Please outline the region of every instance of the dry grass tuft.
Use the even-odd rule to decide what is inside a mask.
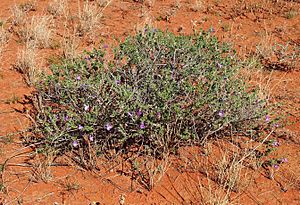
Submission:
[[[101,9],[96,5],[93,3],[86,1],[83,6],[82,9],[79,9],[78,15],[79,21],[79,23],[77,27],[77,32],[79,36],[82,36],[92,31],[98,27],[99,26],[100,18],[101,18],[103,13],[103,9]]]
[[[195,3],[191,6],[191,10],[195,12],[202,11],[204,8],[204,4],[203,0],[195,0]]]
[[[15,5],[9,10],[11,10],[12,16],[12,24],[15,26],[25,25],[27,18],[27,14],[25,10],[24,12],[24,10],[19,7],[21,6]]]
[[[2,22],[2,25],[0,27],[0,56],[1,58],[4,49],[9,39],[10,34],[9,33],[7,30],[6,31]]]
[[[38,76],[39,76],[40,72],[38,69],[37,62],[37,53],[35,45],[31,42],[26,42],[24,49],[20,50],[17,54],[17,58],[16,62],[14,66],[16,70],[23,74],[27,84],[29,85],[33,85],[37,80]]]
[[[235,191],[235,192],[239,191],[239,187],[240,179],[241,172],[244,166],[240,161],[239,163],[239,158],[237,154],[233,154],[233,156],[228,155],[230,154],[223,153],[222,157],[221,158],[216,164],[215,169],[216,179],[217,183],[221,185],[224,188],[228,189],[228,191]]]
[[[33,16],[31,19],[30,23],[27,24],[24,28],[24,29],[19,31],[19,35],[22,41],[27,42],[27,41],[31,41],[36,45],[41,48],[46,48],[50,46],[51,46],[51,41],[52,31],[51,27],[53,24],[53,18],[50,16]]]
[[[20,4],[19,7],[19,8],[25,12],[34,11],[36,11],[37,1],[38,0],[31,0]]]
[[[63,57],[67,59],[74,59],[79,56],[78,55],[77,49],[79,46],[80,42],[78,38],[75,34],[65,34],[62,40],[61,45]]]
[[[53,156],[50,155],[46,156],[38,156],[38,154],[36,158],[35,156],[35,161],[32,162],[32,168],[30,178],[29,176],[31,182],[32,181],[38,183],[36,182],[42,181],[46,183],[52,179],[53,177],[51,169],[51,165],[53,161]]]
[[[65,15],[67,15],[68,4],[67,0],[52,0],[54,1],[50,2],[47,9],[48,13],[55,17]]]
[[[109,0],[95,0],[98,6],[101,7],[106,7],[106,6],[109,2]]]
[[[273,70],[275,70],[290,71],[297,68],[298,62],[299,64],[298,60],[300,56],[300,46],[298,45],[292,45],[292,44],[288,42],[284,44],[276,43],[273,39],[271,35],[266,32],[266,33],[262,38],[258,45],[256,47],[256,53],[261,60],[266,69]]]
[[[267,58],[271,58],[274,55],[272,46],[274,41],[272,36],[267,32],[266,32],[261,39],[261,40],[257,46],[256,47],[256,52],[259,57],[267,59]]]

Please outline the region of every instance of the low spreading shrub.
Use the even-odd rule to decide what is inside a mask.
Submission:
[[[202,32],[187,36],[177,36],[171,33],[148,28],[143,32],[129,37],[115,48],[113,60],[107,63],[105,59],[106,48],[85,52],[81,58],[66,61],[51,67],[52,74],[44,77],[36,86],[39,105],[34,116],[35,122],[32,131],[35,135],[29,143],[36,143],[39,150],[54,150],[58,155],[70,151],[84,150],[84,153],[89,153],[92,147],[99,156],[114,149],[117,153],[137,151],[146,155],[160,156],[164,153],[176,152],[177,148],[186,144],[193,145],[200,145],[208,139],[235,135],[252,133],[263,125],[270,124],[265,99],[260,99],[255,88],[248,87],[239,73],[240,64],[227,44],[221,44],[209,33]]]

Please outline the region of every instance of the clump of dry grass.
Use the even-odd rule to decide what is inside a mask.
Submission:
[[[239,163],[239,157],[236,153],[231,156],[227,154],[224,153],[219,161],[217,162],[215,167],[216,181],[225,188],[229,191],[235,191],[235,192],[239,190],[240,178],[241,172],[244,166],[240,161]]]
[[[79,41],[78,36],[77,38],[75,34],[65,34],[62,40],[61,45],[62,53],[64,58],[69,59],[75,59],[78,55],[77,49],[79,46]]]
[[[251,178],[253,171],[259,168],[260,166],[261,159],[257,157],[257,151],[264,146],[264,142],[271,136],[272,132],[271,132],[260,142],[256,142],[249,140],[246,138],[236,139],[232,138],[231,142],[221,140],[219,141],[208,141],[202,148],[198,149],[188,147],[184,148],[180,151],[180,160],[178,170],[183,173],[187,170],[192,174],[188,175],[184,183],[184,190],[186,190],[187,194],[182,194],[184,201],[189,200],[190,196],[192,196],[192,202],[196,204],[208,204],[212,205],[233,204],[239,200],[239,193],[243,193],[252,182]]]
[[[266,31],[266,33],[262,38],[258,45],[256,47],[256,54],[261,60],[265,67],[269,69],[288,71],[295,69],[297,67],[299,56],[300,58],[300,46],[294,45],[293,45],[288,42],[285,44],[275,43],[271,35],[269,35]]]
[[[67,0],[52,0],[54,1],[50,2],[47,9],[48,13],[55,17],[65,15],[63,14],[67,14],[67,10],[68,4]]]
[[[195,3],[191,6],[191,10],[195,12],[200,11],[204,9],[204,4],[203,0],[195,0]]]
[[[27,13],[30,11],[35,11],[36,9],[36,0],[32,0],[18,5],[16,3],[15,5],[11,7],[12,19],[12,24],[15,26],[25,25],[25,24],[27,20]]]
[[[53,177],[51,169],[51,165],[53,161],[53,156],[50,154],[46,156],[40,155],[36,155],[35,160],[30,164],[32,165],[31,174],[29,177],[30,181],[37,182],[42,181],[46,183],[50,181]]]
[[[21,50],[19,50],[17,54],[17,58],[16,62],[14,66],[16,70],[23,74],[26,82],[29,85],[33,85],[37,80],[38,76],[40,73],[39,69],[38,71],[37,57],[37,53],[36,49],[35,44],[29,41],[28,43],[27,41],[25,47]]]
[[[81,10],[80,8],[78,13],[79,23],[77,27],[77,32],[79,36],[82,36],[90,32],[98,27],[99,25],[100,18],[102,17],[103,11],[100,9],[93,3],[86,1],[85,1]]]
[[[31,19],[30,23],[24,26],[24,28],[19,31],[19,35],[22,41],[26,42],[27,41],[31,41],[39,47],[42,48],[46,48],[50,46],[51,45],[51,41],[52,31],[51,27],[53,23],[53,18],[50,16],[33,16]]]
[[[34,11],[36,10],[37,2],[37,0],[31,0],[20,4],[19,7],[19,8],[25,12]]]
[[[27,16],[26,11],[25,11],[17,5],[15,5],[9,10],[11,10],[12,16],[12,24],[15,26],[25,25],[27,18]]]
[[[100,7],[104,7],[108,4],[110,0],[96,0],[97,5]]]
[[[9,33],[4,27],[3,22],[2,25],[0,27],[0,58],[1,56],[3,51],[9,39]]]

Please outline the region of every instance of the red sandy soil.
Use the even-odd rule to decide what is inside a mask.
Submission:
[[[118,174],[116,168],[104,176],[92,172],[82,171],[75,167],[49,167],[51,177],[47,180],[34,179],[39,172],[43,172],[42,159],[36,158],[32,161],[40,166],[33,168],[19,166],[30,157],[25,148],[20,143],[19,135],[11,135],[11,141],[7,141],[7,134],[23,131],[29,126],[30,122],[23,111],[25,106],[21,103],[25,96],[31,93],[32,89],[27,86],[21,74],[14,69],[13,65],[16,61],[16,53],[23,45],[13,33],[3,55],[0,65],[0,143],[1,154],[0,158],[2,162],[12,156],[21,155],[9,160],[2,176],[7,192],[0,194],[0,200],[4,204],[56,204],[89,204],[93,202],[100,202],[100,204],[119,204],[123,196],[126,204],[201,204],[201,190],[195,186],[200,183],[207,184],[206,177],[187,172],[182,173],[172,165],[159,182],[158,181],[150,192],[136,183],[132,186],[136,190],[130,191],[131,181],[129,177]],[[134,34],[136,29],[142,27],[148,17],[152,16],[152,25],[157,28],[166,29],[175,33],[188,34],[192,32],[192,27],[206,30],[212,27],[215,31],[215,35],[222,41],[232,42],[241,56],[248,54],[261,41],[263,34],[267,32],[273,36],[273,40],[280,43],[289,41],[300,45],[300,14],[289,20],[283,16],[291,7],[300,12],[300,1],[273,1],[248,1],[222,0],[204,2],[205,9],[197,11],[193,8],[195,1],[167,1],[155,0],[153,4],[149,1],[139,1],[127,0],[125,1],[112,1],[104,12],[100,27],[94,37],[96,44],[102,40],[109,44],[113,41],[113,37],[122,38],[129,34]],[[270,179],[263,169],[250,171],[242,184],[247,184],[247,188],[240,192],[231,194],[232,204],[300,204],[300,122],[296,115],[300,108],[300,73],[296,71],[289,72],[279,71],[274,71],[270,80],[270,87],[272,96],[277,96],[277,100],[284,100],[290,104],[286,109],[292,109],[296,117],[291,118],[295,123],[278,132],[283,133],[278,139],[281,145],[275,155],[288,158],[289,162],[282,165],[275,172],[274,179]],[[0,0],[0,19],[6,19],[11,16],[10,9],[12,5],[26,2],[18,0]],[[31,11],[29,15],[36,15],[45,13],[49,0],[40,0],[36,11]],[[39,51],[42,58],[59,53],[57,50],[44,49]],[[75,16],[77,9],[77,0],[70,0],[70,8]],[[82,38],[80,48],[93,47],[88,44],[87,38]],[[68,184],[78,185],[73,190]],[[57,36],[63,31],[57,30]],[[205,157],[198,157],[205,162]],[[18,102],[13,101],[17,96]]]

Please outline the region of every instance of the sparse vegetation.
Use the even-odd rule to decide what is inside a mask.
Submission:
[[[295,17],[298,15],[298,11],[294,9],[291,9],[285,13],[285,18],[290,19],[294,18]]]
[[[192,11],[196,11],[194,12],[200,11],[204,9],[204,4],[203,0],[195,0],[195,2],[191,8]]]
[[[14,5],[11,9],[12,17],[12,24],[16,26],[23,25],[25,25],[25,23],[27,19],[27,15],[25,11],[21,9],[18,5]]]
[[[36,10],[37,0],[32,0],[22,3],[18,6],[21,10],[25,12],[34,11]]]
[[[288,71],[295,69],[297,66],[298,60],[300,56],[300,47],[297,45],[292,45],[288,42],[284,45],[285,44],[274,43],[272,40],[271,36],[267,35],[259,44],[256,48],[256,53],[261,60],[265,67],[269,69]]]
[[[37,80],[37,75],[38,77],[40,71],[39,70],[37,60],[37,53],[35,45],[30,42],[27,42],[23,49],[18,52],[17,54],[17,58],[16,62],[14,66],[16,70],[23,74],[26,81],[28,85],[34,85],[34,84]]]
[[[4,22],[1,26],[0,24],[0,58],[1,58],[3,50],[4,50],[5,46],[7,43],[9,39],[10,34],[9,33],[4,27]]]
[[[85,1],[83,5],[82,10],[79,7],[78,19],[79,17],[79,23],[77,27],[77,31],[79,36],[82,36],[90,32],[94,29],[99,26],[100,20],[100,19],[102,16],[102,10],[97,7],[97,5],[87,1]]]
[[[79,44],[80,42],[78,38],[75,34],[76,33],[67,33],[69,34],[65,34],[64,38],[62,40],[61,44],[62,54],[65,59],[67,59],[71,60],[76,58],[77,56],[78,58],[78,53],[77,48],[78,50]]]
[[[51,1],[47,9],[48,12],[55,17],[61,16],[63,15],[67,15],[67,9],[68,5],[67,0],[54,0],[52,1]]]
[[[41,48],[46,48],[51,46],[51,42],[52,30],[51,28],[53,23],[53,20],[51,16],[33,16],[31,19],[30,23],[26,24],[27,25],[23,29],[19,30],[18,34],[23,42],[28,42],[30,41],[37,46]]]

